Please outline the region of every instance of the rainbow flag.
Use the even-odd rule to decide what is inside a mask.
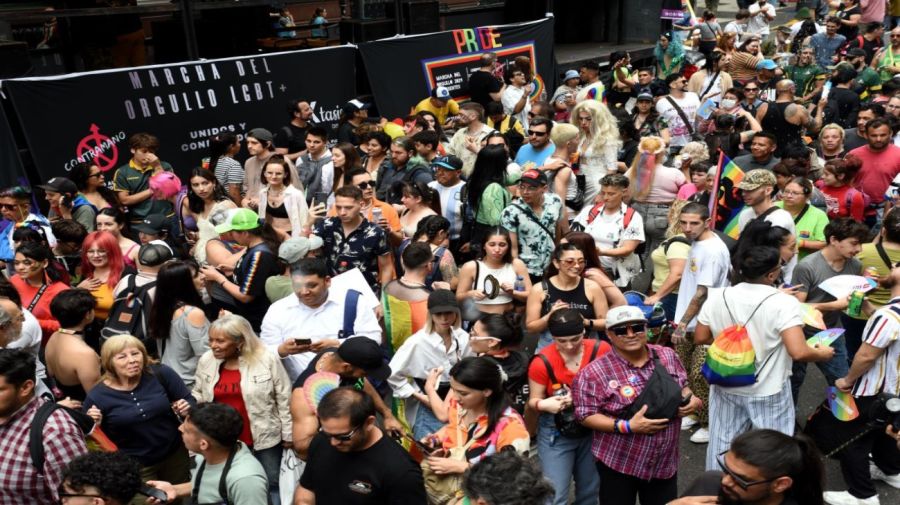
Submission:
[[[745,205],[738,191],[737,186],[743,178],[745,172],[720,150],[720,153],[716,177],[713,187],[716,188],[715,198],[710,198],[710,213],[715,230],[721,231],[733,239],[737,239],[739,235],[738,216],[743,209]]]
[[[755,352],[745,326],[734,325],[724,329],[717,337],[707,351],[705,362],[702,366],[701,373],[707,380],[711,384],[727,387],[737,387],[751,385],[756,382]]]

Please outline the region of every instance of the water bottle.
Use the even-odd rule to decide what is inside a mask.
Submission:
[[[514,285],[514,291],[519,292],[524,292],[525,290],[524,277],[520,275],[517,275],[516,278]]]

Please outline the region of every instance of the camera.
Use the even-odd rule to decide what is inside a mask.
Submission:
[[[873,424],[883,427],[891,424],[894,431],[900,430],[900,399],[896,396],[886,393],[881,393],[870,408],[869,416]]]

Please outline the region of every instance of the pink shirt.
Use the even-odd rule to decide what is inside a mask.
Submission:
[[[886,2],[882,0],[860,0],[860,6],[861,14],[860,23],[865,23],[876,22],[883,23],[885,16],[885,10]]]
[[[894,178],[900,171],[900,148],[890,144],[886,150],[878,153],[872,152],[867,145],[853,150],[849,153],[859,157],[862,161],[862,166],[854,181],[855,187],[869,196],[871,203],[876,204],[883,202],[885,192]]]
[[[676,200],[686,200],[699,191],[694,183],[687,183],[680,188],[677,194]]]
[[[643,203],[670,203],[675,200],[679,190],[687,181],[681,169],[660,165],[655,168],[650,191]]]

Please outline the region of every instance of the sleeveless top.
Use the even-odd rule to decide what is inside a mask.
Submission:
[[[559,289],[550,281],[546,281],[546,295],[544,307],[551,307],[558,299],[568,303],[570,307],[579,311],[585,319],[595,319],[596,317],[593,305],[586,295],[585,284],[585,280],[582,278],[574,289],[567,291]],[[542,314],[547,313],[543,309]]]
[[[783,146],[801,141],[801,133],[802,127],[789,123],[785,118],[785,110],[792,102],[771,102],[761,123],[763,130],[773,133],[778,139],[778,146]]]
[[[123,261],[125,265],[133,268],[137,267],[136,263],[134,259],[130,257],[131,252],[137,247],[139,247],[139,243],[133,243],[123,255]]]
[[[511,263],[504,264],[500,269],[491,269],[482,261],[476,260],[477,277],[475,280],[475,289],[484,289],[486,276],[491,274],[501,284],[505,283],[514,284],[516,280],[516,274]],[[477,302],[480,305],[497,305],[506,304],[512,302],[513,298],[501,289],[496,297],[492,299],[486,298]]]
[[[271,217],[275,218],[288,219],[288,214],[283,201],[280,205],[276,207],[272,206],[267,206],[266,211]]]

